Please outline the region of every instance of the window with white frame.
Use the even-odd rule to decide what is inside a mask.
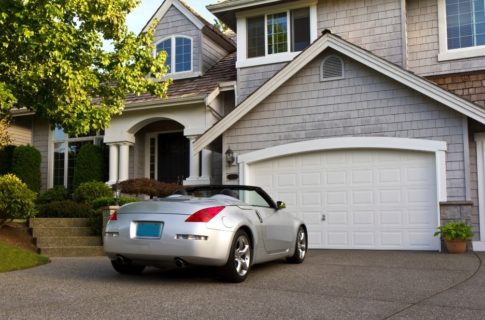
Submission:
[[[438,58],[440,61],[445,60],[468,58],[481,56],[485,56],[485,0],[438,0],[440,51]]]
[[[261,57],[281,53],[301,51],[309,46],[311,37],[310,32],[310,8],[299,9],[289,10],[276,13],[247,18],[247,58]]]
[[[454,49],[465,48],[485,45],[485,0],[446,0],[447,37],[448,50]]]
[[[192,71],[192,39],[188,37],[184,36],[173,36],[163,40],[156,45],[156,52],[167,51],[167,57],[165,63],[169,68],[169,73],[173,73],[188,72]]]
[[[53,186],[64,186],[68,188],[72,187],[74,168],[77,156],[80,149],[84,144],[91,144],[102,145],[103,135],[97,135],[75,138],[71,138],[64,132],[62,128],[55,128],[53,132],[53,142],[54,146],[53,159]]]

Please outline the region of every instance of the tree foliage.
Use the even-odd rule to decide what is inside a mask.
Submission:
[[[11,139],[10,138],[7,130],[9,126],[7,119],[0,119],[0,149],[1,149],[11,143]],[[1,98],[1,94],[0,92],[0,96]],[[0,103],[1,105],[1,101]],[[1,106],[0,108],[1,110]]]
[[[84,134],[103,129],[113,116],[121,113],[124,107],[124,99],[127,93],[142,93],[147,92],[161,97],[166,96],[167,88],[170,81],[159,81],[167,72],[164,53],[154,57],[153,34],[154,25],[148,32],[136,35],[128,31],[125,24],[126,15],[138,4],[138,0],[1,0],[0,11],[0,118],[4,118],[13,107],[26,108],[47,119],[53,124],[61,127],[72,136]],[[103,50],[103,40],[110,41],[114,49],[110,51]]]

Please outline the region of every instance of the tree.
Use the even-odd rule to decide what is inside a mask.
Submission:
[[[0,149],[10,144],[11,142],[7,129],[8,129],[9,124],[7,120],[8,119],[0,119]],[[1,97],[1,93],[0,95]]]
[[[112,116],[120,114],[124,108],[124,99],[127,93],[140,94],[146,92],[162,97],[166,96],[170,80],[159,81],[166,74],[167,68],[164,64],[166,54],[162,53],[154,57],[153,32],[155,25],[151,25],[148,32],[136,35],[128,31],[125,22],[126,16],[141,0],[1,0],[0,11],[0,120],[14,107],[26,108],[47,119],[54,125],[62,127],[68,134],[75,136],[103,129],[109,122]],[[103,40],[110,41],[114,49],[110,51],[103,50]]]

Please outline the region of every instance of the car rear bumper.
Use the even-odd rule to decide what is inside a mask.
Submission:
[[[120,256],[139,264],[156,265],[170,263],[174,263],[176,259],[180,259],[188,264],[214,266],[222,266],[227,262],[229,251],[231,246],[234,233],[230,231],[214,230],[202,228],[196,232],[184,230],[178,230],[181,232],[164,232],[160,239],[140,239],[124,234],[121,232],[115,237],[116,233],[107,233],[104,239],[104,249],[107,256],[111,259],[115,259]],[[202,236],[201,239],[187,239],[187,237],[181,237],[181,235],[195,235]]]

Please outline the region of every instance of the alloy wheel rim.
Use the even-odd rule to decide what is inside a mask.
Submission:
[[[299,258],[302,259],[305,257],[306,253],[307,246],[305,232],[302,230],[301,229],[298,233],[297,240],[297,247]]]
[[[234,257],[235,270],[239,276],[245,276],[249,270],[250,262],[250,247],[248,239],[244,236],[241,236],[237,239],[235,248]]]

